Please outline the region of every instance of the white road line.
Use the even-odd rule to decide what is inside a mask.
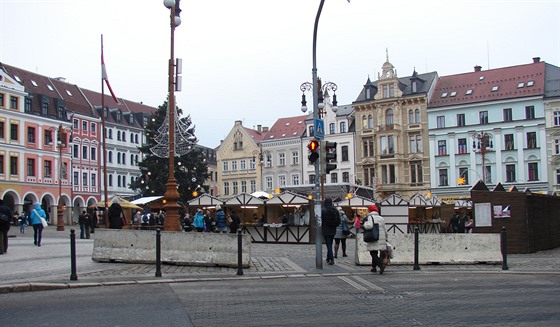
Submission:
[[[353,287],[361,291],[366,291],[369,290],[365,287],[361,285],[347,277],[343,276],[339,276],[338,278],[344,281],[349,284]]]
[[[354,279],[358,281],[372,289],[380,292],[385,293],[385,290],[382,288],[366,280],[359,276],[352,276]]]

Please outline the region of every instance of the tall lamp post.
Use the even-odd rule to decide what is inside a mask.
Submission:
[[[168,99],[169,131],[169,175],[164,195],[165,203],[163,207],[166,211],[166,218],[164,224],[164,230],[169,231],[181,231],[181,226],[179,220],[179,214],[178,212],[180,207],[177,202],[180,197],[178,190],[178,185],[175,178],[174,160],[175,154],[175,98],[174,93],[175,89],[174,58],[174,32],[176,27],[180,25],[181,21],[180,16],[181,11],[179,7],[180,0],[163,0],[164,6],[170,10],[170,58],[168,66],[169,70],[168,89],[169,94]]]
[[[315,185],[314,208],[316,223],[316,268],[321,269],[323,268],[322,259],[322,241],[321,222],[319,218],[321,217],[320,186],[321,166],[320,159],[316,161],[315,170]],[[317,33],[318,25],[320,17],[325,0],[321,0],[318,9],[315,20],[313,33],[312,56],[312,82],[311,87],[313,91],[313,117],[315,122],[319,117],[319,110],[318,106],[319,102],[319,93],[322,87],[317,83],[319,83],[317,74],[316,55]],[[303,95],[302,100],[302,111],[304,107],[305,98]],[[316,132],[315,134],[315,139],[318,140]],[[319,151],[323,151],[323,149],[319,149]]]
[[[62,202],[62,183],[63,165],[62,158],[63,150],[67,149],[68,145],[67,130],[61,123],[57,129],[57,141],[56,146],[59,153],[59,162],[58,185],[58,190],[57,213],[57,231],[64,231],[64,206]],[[68,173],[68,169],[67,168],[65,173],[66,177]]]
[[[486,174],[486,168],[485,163],[486,159],[486,155],[488,151],[488,148],[493,148],[492,139],[493,135],[483,131],[484,132],[475,132],[470,135],[473,140],[473,151],[478,151],[481,153],[482,169],[482,179],[484,183],[487,183]]]

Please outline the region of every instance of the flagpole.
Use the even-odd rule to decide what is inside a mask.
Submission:
[[[108,193],[107,170],[107,161],[106,140],[105,117],[104,87],[105,76],[104,71],[103,46],[103,34],[101,34],[101,59],[102,67],[101,90],[101,108],[102,106],[101,115],[101,121],[102,129],[101,127],[102,140],[103,162],[104,196],[104,212],[103,214],[105,226],[107,228],[109,227],[108,214]]]

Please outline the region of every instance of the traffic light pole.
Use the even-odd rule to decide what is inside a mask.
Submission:
[[[319,147],[319,157],[315,165],[315,190],[314,199],[315,203],[314,207],[316,227],[316,237],[315,241],[316,245],[316,269],[323,269],[322,253],[321,204],[321,199],[320,182],[322,174],[321,173],[321,152],[324,150]],[[324,4],[324,0],[321,0],[317,13],[314,25],[312,55],[312,73],[313,95],[313,117],[315,122],[317,120],[319,112],[318,105],[319,93],[321,89],[318,85],[318,81],[316,59],[317,32],[319,20],[322,10]],[[319,141],[316,131],[314,131],[314,138]]]

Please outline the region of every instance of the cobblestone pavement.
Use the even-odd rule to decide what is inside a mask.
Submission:
[[[249,268],[243,268],[241,277],[238,268],[165,265],[161,266],[162,278],[155,278],[156,266],[146,264],[100,263],[92,261],[93,239],[80,239],[76,239],[76,253],[77,281],[70,281],[70,228],[60,232],[56,232],[56,226],[50,226],[44,231],[42,247],[33,246],[32,229],[28,228],[25,234],[19,234],[19,228],[11,228],[10,233],[8,253],[0,256],[0,293],[22,290],[44,289],[62,287],[92,286],[97,284],[137,282],[178,281],[191,281],[221,278],[270,278],[294,275],[310,276],[336,274],[370,274],[368,266],[358,266],[354,263],[355,239],[347,239],[347,257],[343,257],[340,251],[334,265],[327,265],[324,261],[322,269],[316,268],[316,244],[267,244],[253,243],[251,249],[251,263]],[[386,268],[393,273],[404,274],[446,273],[452,272],[467,273],[503,273],[560,274],[560,248],[529,254],[516,254],[508,255],[508,271],[502,270],[502,265],[485,264],[469,265],[422,265],[420,271],[413,271],[412,265],[393,265]],[[326,258],[326,248],[322,246],[322,256]]]

